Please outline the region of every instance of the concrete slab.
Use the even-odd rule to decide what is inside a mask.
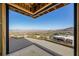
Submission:
[[[9,56],[53,56],[40,48],[34,45],[30,45],[32,46],[29,46],[20,50],[17,51],[8,55]]]
[[[16,38],[13,38],[9,39],[9,53],[11,53],[21,49],[26,47],[33,44],[32,43],[32,42],[29,41],[24,39],[25,38],[14,39]]]
[[[63,56],[73,56],[74,54],[74,50],[75,49],[71,48],[61,45],[51,42],[50,42],[43,40],[39,40],[30,38],[26,38],[26,40],[28,40],[39,45],[44,47],[52,51],[54,51],[54,52],[59,54]]]

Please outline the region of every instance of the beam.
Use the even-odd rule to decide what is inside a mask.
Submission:
[[[51,9],[54,9],[50,11],[49,12],[50,12],[57,9],[66,5],[67,4],[60,3],[62,4],[57,4],[53,6],[52,6],[47,9],[43,11],[38,13],[37,15],[33,15],[34,19],[35,18],[39,16],[45,14],[43,13],[48,13],[47,11]]]
[[[42,8],[35,12],[33,15],[39,12],[45,8],[52,4],[53,3],[50,3],[48,4]]]
[[[14,7],[25,12],[26,13],[33,14],[33,13],[17,5],[13,3],[9,3],[9,5]]]
[[[22,10],[9,5],[9,9],[11,9],[13,11],[17,12],[21,14],[26,15],[31,17],[33,15]]]
[[[30,16],[34,18],[38,18],[37,17],[47,13],[57,9],[66,5],[68,3],[50,3],[45,6],[41,8],[35,12],[34,13],[27,10],[27,9],[20,6],[14,3],[9,3],[9,7],[13,10],[25,15]]]

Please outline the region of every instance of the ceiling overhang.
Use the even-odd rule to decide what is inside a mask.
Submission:
[[[18,12],[25,15],[30,16],[34,18],[36,18],[43,15],[48,13],[49,12],[53,11],[64,6],[68,4],[69,3],[9,3],[9,7],[10,9]]]

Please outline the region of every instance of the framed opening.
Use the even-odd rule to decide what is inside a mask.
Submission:
[[[9,55],[16,55],[16,52],[18,51],[22,51],[22,48],[24,52],[25,51],[29,49],[33,49],[31,48],[34,47],[37,49],[37,51],[36,52],[34,48],[33,50],[37,55],[44,55],[42,54],[41,53],[43,53],[46,55],[56,55],[54,56],[59,55],[75,55],[76,53],[74,52],[76,47],[75,48],[76,40],[76,34],[75,36],[76,32],[75,21],[74,22],[75,16],[74,17],[75,11],[74,13],[75,9],[74,9],[75,4],[71,4],[73,3],[69,4],[63,7],[49,13],[39,17],[35,19],[32,18],[21,14],[15,11],[10,10],[8,5],[6,5],[8,10],[7,9],[7,13],[8,17],[7,15],[6,28],[7,26],[6,31],[6,54]],[[39,49],[41,51],[43,52],[40,53],[38,52]],[[20,27],[16,26],[19,24]],[[12,27],[11,29],[12,25],[15,27],[13,28]],[[58,21],[53,20],[55,19],[58,20]],[[55,50],[56,47],[56,49],[59,48],[58,50]],[[71,18],[66,18],[69,17],[70,15],[70,17]],[[36,26],[36,28],[34,27],[32,26]],[[66,50],[69,49],[67,50],[69,51],[64,51]],[[11,20],[12,18],[13,20],[13,21]],[[69,19],[71,20],[69,21],[68,19]],[[59,21],[60,19],[62,21]],[[21,22],[22,26],[20,24]],[[14,26],[13,24],[15,24],[15,26]],[[26,49],[26,50],[24,49],[25,47]],[[58,23],[59,25],[56,24]],[[34,54],[29,54],[32,55]],[[26,23],[25,21],[26,19]],[[24,21],[24,25],[23,23]],[[15,30],[14,28],[15,28],[16,28]],[[26,37],[27,35],[27,39]],[[66,47],[67,49],[65,49]],[[30,51],[32,50],[30,50],[28,50]],[[38,53],[40,54],[38,54],[36,53]],[[26,55],[28,55],[27,53]],[[65,16],[62,16],[63,15]],[[21,17],[23,18],[20,18]],[[49,19],[51,20],[48,20]],[[27,23],[29,24],[26,24]],[[24,26],[26,27],[23,27]],[[19,55],[18,53],[20,52],[17,53]]]

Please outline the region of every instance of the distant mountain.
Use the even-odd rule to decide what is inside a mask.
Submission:
[[[10,30],[10,32],[28,32],[26,33],[31,32],[73,32],[74,31],[74,27],[70,27],[68,28],[63,29],[51,30]]]
[[[56,30],[53,32],[68,32],[72,34],[73,36],[74,34],[74,27],[70,27],[68,28]]]
[[[73,31],[74,29],[74,27],[67,27],[69,28],[59,29],[53,31]]]
[[[62,29],[65,31],[74,31],[74,27],[68,27],[70,28]]]

